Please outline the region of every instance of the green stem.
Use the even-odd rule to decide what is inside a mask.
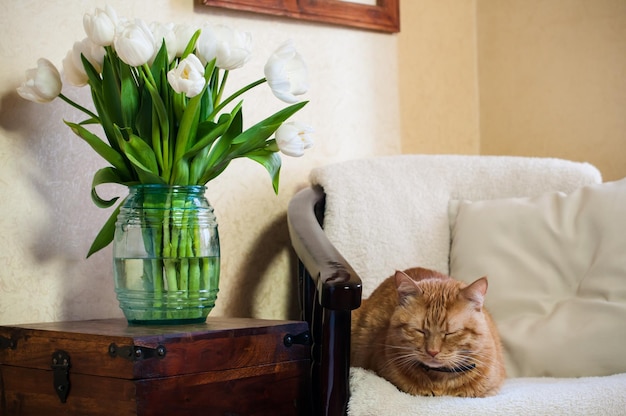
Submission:
[[[146,63],[141,66],[142,75],[143,74],[144,75],[146,80],[156,89],[158,89],[158,87],[155,80],[151,70],[150,69],[147,63]]]
[[[61,93],[57,96],[67,103],[73,107],[83,112],[93,118],[99,123],[100,121],[99,117],[96,114],[75,102],[70,99]]]
[[[154,284],[153,288],[155,293],[155,298],[160,299],[162,293],[164,289],[163,278],[163,268],[161,264],[161,259],[159,258],[162,251],[163,237],[162,229],[158,227],[154,227],[155,231],[154,246],[153,250],[155,260],[153,260],[154,280]]]
[[[200,259],[201,265],[201,280],[200,284],[203,289],[207,290],[215,288],[211,284],[212,282],[210,281],[211,271],[210,263],[211,259],[202,258]]]
[[[189,273],[189,288],[190,292],[200,290],[201,274],[199,262],[200,252],[199,248],[201,240],[199,225],[194,219],[191,224],[190,240],[188,246],[188,257],[190,258]]]
[[[207,118],[208,120],[212,120],[224,107],[230,103],[236,98],[240,96],[249,90],[263,83],[267,82],[266,78],[262,78],[242,88],[230,96],[223,102],[219,104]]]
[[[163,258],[166,277],[168,287],[168,291],[174,291],[178,290],[176,265],[173,259],[178,255],[174,244],[177,237],[172,229],[170,232],[170,226],[172,211],[172,192],[169,191],[165,205],[168,209],[164,210],[163,221],[163,232],[164,236],[163,241]]]
[[[116,53],[113,51],[113,47],[110,45],[105,47],[105,52],[106,50],[105,56],[109,61],[111,65],[111,68],[113,72],[115,80],[118,80],[117,84],[119,85],[119,80],[121,79],[120,74],[119,65],[122,64],[120,59],[118,58]]]
[[[170,127],[168,111],[162,98],[159,93],[158,87],[152,73],[146,63],[141,68],[140,74],[144,81],[144,84],[152,100],[152,110],[153,114],[152,129],[152,137],[153,149],[160,164],[162,169],[162,177],[167,181],[171,172],[171,165],[167,153],[169,150],[167,147],[170,134]],[[165,149],[161,149],[161,142],[163,142]],[[158,120],[158,125],[154,122],[155,118]]]
[[[165,178],[166,169],[166,165],[164,163],[163,151],[161,143],[162,143],[162,138],[165,133],[161,131],[160,123],[158,121],[158,116],[157,112],[153,107],[152,112],[152,140],[153,148],[157,161],[166,182],[168,178]]]
[[[157,195],[156,199],[152,194],[145,194],[142,206],[142,215],[144,223],[142,226],[142,233],[144,245],[150,258],[143,260],[143,285],[146,290],[151,293],[154,300],[153,307],[158,308],[163,306],[162,300],[164,291],[162,254],[163,248],[163,236],[161,209],[161,204]]]
[[[195,257],[189,260],[190,264],[189,288],[189,292],[197,292],[200,288],[201,274],[199,262],[201,260]]]
[[[225,88],[229,73],[229,71],[225,69],[218,91],[217,95],[214,100],[214,105],[219,105],[222,96]]]
[[[178,257],[180,261],[179,290],[188,291],[189,287],[189,262],[187,250],[189,246],[188,235],[188,215],[189,215],[187,207],[188,202],[184,201],[181,205],[182,216],[180,220],[180,243],[178,249]]]

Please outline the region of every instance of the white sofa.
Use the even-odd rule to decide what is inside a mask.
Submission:
[[[490,284],[486,302],[500,330],[505,350],[508,378],[500,394],[489,398],[415,397],[400,392],[387,381],[364,369],[350,368],[348,415],[399,415],[409,414],[464,415],[626,415],[626,180],[604,183],[598,170],[590,164],[543,158],[441,155],[403,155],[348,161],[317,168],[311,174],[311,184],[325,193],[324,235],[340,255],[338,262],[346,261],[342,269],[361,278],[363,298],[368,296],[379,283],[398,269],[420,266],[434,269],[468,282],[487,274]],[[315,280],[321,273],[314,256],[325,250],[314,249],[312,254],[306,230],[293,222],[294,207],[290,207],[290,230],[296,253]],[[323,400],[331,397],[332,387],[322,386]],[[342,411],[325,409],[322,414],[338,414]],[[316,340],[317,345],[326,345],[326,341]]]

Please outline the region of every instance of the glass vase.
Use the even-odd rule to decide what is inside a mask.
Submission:
[[[213,210],[205,196],[205,186],[136,185],[129,187],[129,195],[120,208],[116,223],[113,246],[115,289],[120,306],[129,324],[153,325],[199,323],[205,321],[217,298],[220,269],[220,248],[217,223]]]

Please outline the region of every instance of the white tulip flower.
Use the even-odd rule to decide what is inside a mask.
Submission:
[[[174,31],[174,23],[168,23],[166,24],[158,22],[152,22],[149,27],[154,37],[155,43],[155,48],[153,57],[149,60],[152,62],[162,46],[163,40],[165,43],[168,55],[168,63],[171,63],[175,59],[178,47],[176,35]]]
[[[274,95],[281,100],[288,103],[294,103],[300,100],[296,97],[308,92],[308,71],[305,63],[301,55],[297,52],[293,42],[290,40],[281,45],[269,58],[264,68],[265,77]]]
[[[301,122],[285,122],[276,131],[275,137],[276,139],[276,143],[280,151],[286,155],[294,157],[299,157],[303,155],[305,150],[313,146],[313,140],[311,136],[313,132],[313,128]]]
[[[123,22],[117,27],[117,31],[114,43],[115,50],[120,59],[125,63],[134,67],[138,67],[148,63],[155,53],[155,45],[154,36],[144,21],[137,19],[134,21],[129,21]]]
[[[205,85],[206,81],[204,77],[204,67],[198,57],[194,54],[190,54],[178,63],[177,67],[169,71],[167,75],[168,82],[174,91],[178,93],[184,93],[189,99],[201,93]]]
[[[63,70],[66,81],[75,86],[82,86],[86,85],[88,78],[82,60],[81,55],[87,59],[98,73],[101,73],[104,60],[105,52],[104,47],[94,44],[88,37],[79,42],[75,42],[72,49],[67,54],[63,62]]]
[[[74,63],[73,50],[69,50],[66,55],[62,62],[63,68],[63,77],[65,81],[72,85],[79,87],[85,86],[88,82],[88,78],[85,71],[83,66],[78,66]]]
[[[205,25],[202,29],[200,36],[197,43],[197,51],[200,58],[206,63],[215,58],[217,67],[226,70],[231,70],[242,67],[250,58],[252,51],[252,38],[250,33],[238,31],[224,25],[217,25],[213,26]]]
[[[61,93],[62,85],[60,73],[53,63],[44,58],[40,58],[37,63],[37,68],[33,68],[26,71],[26,81],[21,86],[17,88],[17,92],[22,98],[39,103],[46,103],[51,101]]]
[[[176,44],[177,44],[175,52],[177,57],[181,57],[187,46],[190,40],[193,36],[197,30],[197,28],[189,25],[183,24],[176,24],[174,28],[174,32],[176,39]]]
[[[94,14],[85,14],[83,18],[83,23],[84,29],[88,37],[96,44],[102,46],[108,46],[112,45],[115,37],[116,27],[118,19],[115,10],[111,7],[107,5],[105,10],[97,8]]]

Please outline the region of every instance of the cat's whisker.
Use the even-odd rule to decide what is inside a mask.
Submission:
[[[411,369],[418,365],[422,362],[417,355],[413,349],[413,353],[403,354],[394,353],[384,364],[383,369],[391,365],[406,369]]]
[[[384,348],[397,349],[401,349],[410,351],[414,351],[415,350],[415,346],[405,346],[389,344],[384,344],[380,343],[382,344],[377,344],[375,345],[386,347]]]

